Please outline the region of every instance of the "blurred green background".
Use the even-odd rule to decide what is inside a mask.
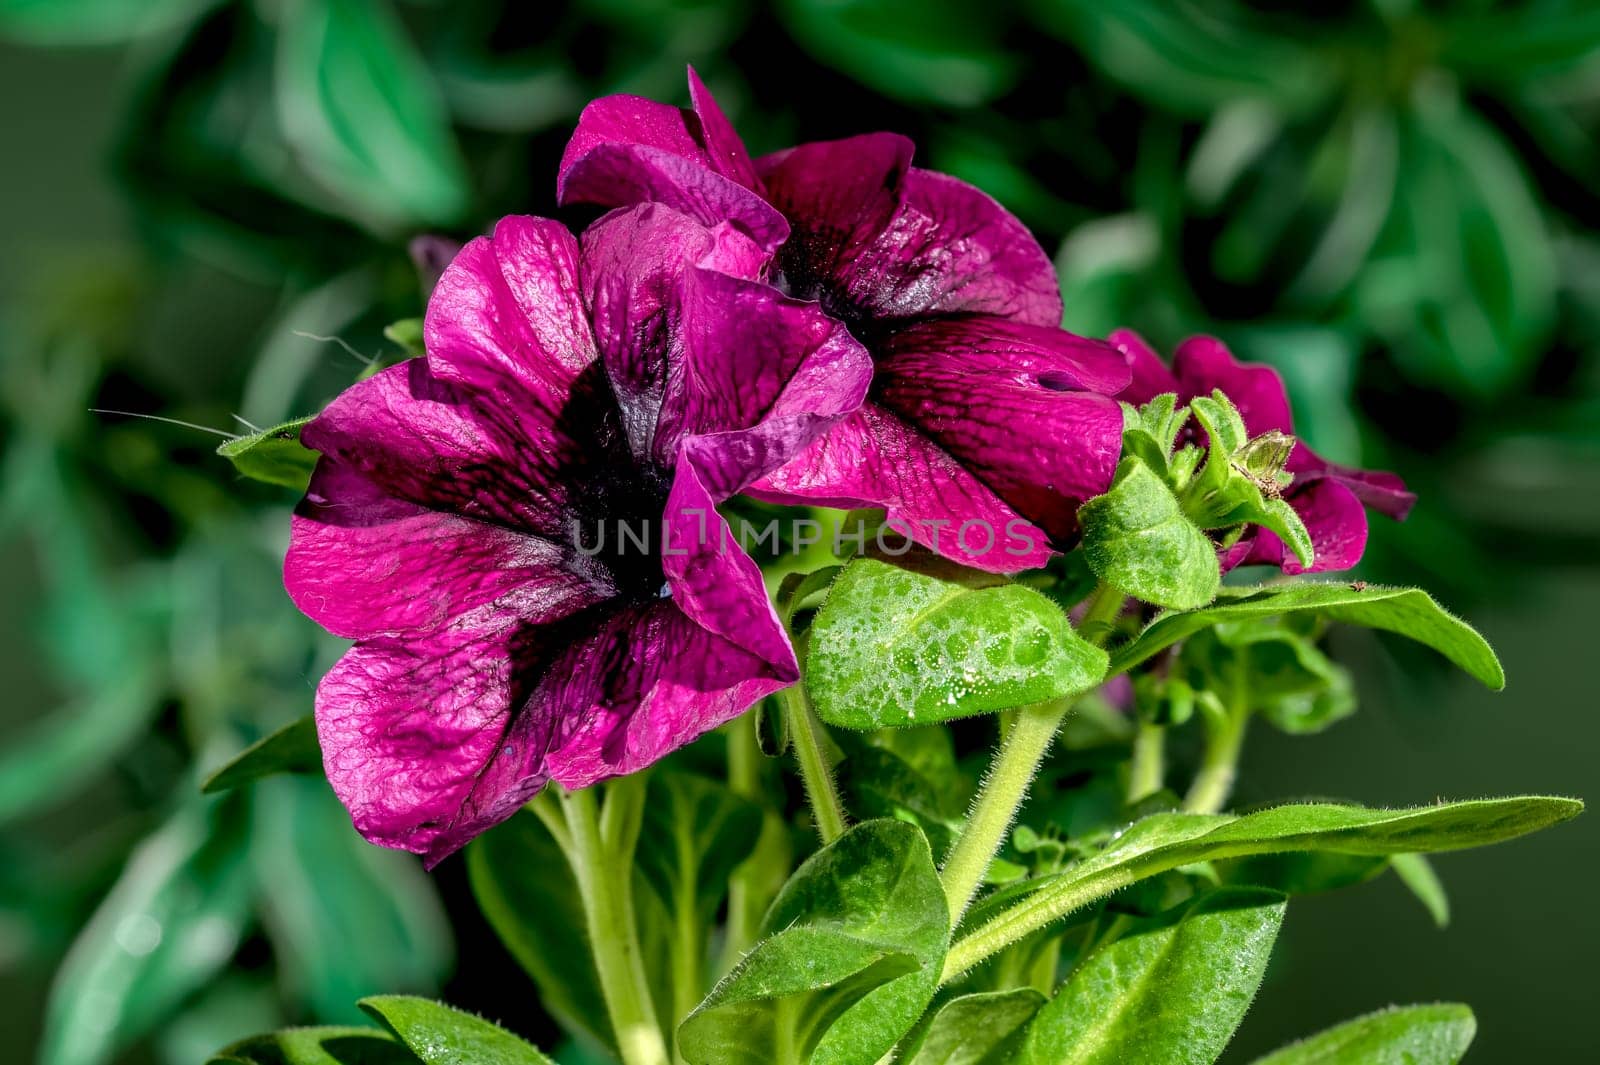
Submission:
[[[230,432],[314,410],[374,356],[395,354],[381,327],[422,307],[405,242],[417,233],[476,234],[503,212],[553,213],[554,163],[584,101],[619,89],[681,103],[685,63],[697,65],[756,150],[887,127],[915,136],[923,163],[975,181],[1018,213],[1058,258],[1070,327],[1092,334],[1130,324],[1164,347],[1191,331],[1211,331],[1285,373],[1304,432],[1324,454],[1401,471],[1423,499],[1405,526],[1378,524],[1362,577],[1426,585],[1484,629],[1506,658],[1510,690],[1488,697],[1401,647],[1354,635],[1336,644],[1362,677],[1363,713],[1315,739],[1261,734],[1248,750],[1240,801],[1329,794],[1379,804],[1527,791],[1590,795],[1600,727],[1588,681],[1600,556],[1600,6],[1593,3],[1221,3],[909,0],[585,0],[571,5],[360,0],[0,0],[0,419],[5,468],[0,513],[0,1019],[8,1061],[191,1063],[234,1037],[289,1021],[347,1020],[360,993],[437,990],[539,1038],[550,1032],[527,983],[482,927],[455,862],[427,878],[410,859],[362,845],[322,782],[284,778],[218,802],[198,796],[198,778],[249,740],[306,712],[317,677],[339,651],[288,605],[277,576],[292,497],[234,478],[205,432],[90,410],[146,412]],[[1437,862],[1456,905],[1453,925],[1441,932],[1393,879],[1295,904],[1267,981],[1229,1062],[1387,1002],[1464,999],[1481,1018],[1473,1062],[1573,1061],[1592,1053],[1600,825],[1593,815],[1548,836]]]

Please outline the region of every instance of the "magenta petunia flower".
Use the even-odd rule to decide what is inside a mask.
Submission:
[[[558,190],[561,201],[619,206],[645,201],[664,202],[709,224],[728,223],[777,254],[767,278],[783,291],[818,304],[871,350],[876,368],[869,401],[751,491],[772,501],[886,509],[889,520],[941,553],[986,570],[1009,571],[1042,565],[1050,550],[1075,538],[1077,505],[1108,488],[1119,456],[1122,420],[1114,395],[1130,380],[1126,362],[1111,346],[1062,331],[1058,283],[1050,260],[1021,223],[986,194],[953,178],[911,166],[912,144],[900,135],[880,133],[804,145],[753,161],[706,88],[690,70],[690,110],[628,96],[603,97],[586,108],[562,161]]]
[[[1273,431],[1293,436],[1292,414],[1284,382],[1273,367],[1240,363],[1218,339],[1204,336],[1191,337],[1176,347],[1170,367],[1134,332],[1120,329],[1109,338],[1129,359],[1133,380],[1120,398],[1141,404],[1162,393],[1175,392],[1182,403],[1220,388],[1236,406],[1252,437]],[[1361,558],[1369,535],[1365,506],[1399,520],[1405,519],[1416,499],[1396,474],[1345,467],[1320,458],[1305,442],[1297,440],[1285,467],[1295,477],[1283,494],[1305,525],[1315,550],[1311,573],[1351,569]],[[1278,537],[1267,529],[1253,528],[1220,555],[1225,569],[1244,564],[1276,565],[1288,574],[1306,572]]]
[[[728,225],[709,228],[665,206],[647,205],[607,215],[578,241],[555,222],[515,216],[466,246],[443,272],[428,304],[425,355],[350,387],[304,430],[303,439],[323,455],[294,521],[284,580],[297,606],[333,633],[357,641],[317,689],[316,713],[328,778],[367,839],[438,860],[512,813],[550,779],[572,789],[643,767],[797,679],[796,660],[753,561],[732,542],[713,506],[787,460],[860,402],[871,378],[868,356],[846,330],[816,309],[753,280],[767,256]]]

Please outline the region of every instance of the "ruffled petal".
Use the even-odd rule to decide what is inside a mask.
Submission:
[[[715,171],[747,188],[760,191],[760,181],[753,163],[743,142],[692,65],[687,72],[691,104],[698,122],[708,165]]]
[[[542,787],[543,736],[517,746],[505,740],[514,711],[528,695],[529,683],[521,664],[537,656],[525,630],[498,620],[482,626],[454,625],[412,642],[388,639],[357,643],[323,679],[317,691],[316,718],[327,778],[363,836],[375,843],[428,855],[430,865],[510,815]]]
[[[1337,481],[1352,491],[1363,504],[1395,520],[1405,520],[1417,499],[1415,493],[1409,491],[1399,476],[1388,471],[1366,470],[1331,462],[1318,455],[1301,441],[1290,455],[1287,470],[1295,475],[1297,485],[1325,478]]]
[[[952,177],[910,167],[912,145],[899,135],[881,133],[803,145],[758,162],[771,202],[789,218],[795,234],[779,255],[784,274],[800,295],[818,295],[830,311],[852,321],[900,321],[932,315],[986,314],[1042,325],[1059,326],[1062,313],[1058,281],[1050,260],[1023,224],[983,192]]]
[[[577,241],[560,223],[526,216],[509,216],[496,224],[492,237],[475,238],[458,253],[440,277],[430,299],[424,325],[428,361],[437,377],[477,389],[522,393],[521,403],[546,411],[559,411],[574,380],[595,360],[596,352],[580,290]]]
[[[390,368],[343,391],[302,433],[303,442],[330,460],[354,469],[391,497],[421,506],[553,538],[565,538],[571,514],[595,501],[590,489],[619,458],[615,411],[594,362],[561,393],[537,394],[513,387],[487,392],[471,391],[434,376],[431,360],[413,359]]]
[[[536,623],[552,622],[593,604],[605,596],[602,587],[580,578],[568,564],[570,546],[484,521],[435,510],[388,495],[379,486],[349,465],[323,460],[294,518],[284,571],[285,587],[300,610],[337,636],[354,639],[422,633],[440,629],[479,609]]]
[[[778,677],[769,662],[691,621],[672,601],[667,600],[617,613],[591,635],[565,652],[547,671],[526,712],[556,724],[544,762],[549,777],[568,789],[584,787],[605,779],[638,771],[742,713],[759,699],[792,683],[792,677]]]
[[[1023,516],[1045,529],[1061,545],[1076,536],[1078,506],[1108,489],[1120,454],[1123,420],[1120,404],[1104,393],[1060,390],[1062,385],[1077,378],[1104,384],[1111,393],[1127,385],[1126,366],[1111,348],[1063,332],[978,319],[957,323],[932,322],[898,333],[889,341],[889,355],[878,363],[878,401],[941,446]]]
[[[777,503],[810,504],[843,508],[882,507],[894,530],[946,557],[988,572],[1014,572],[1044,565],[1051,553],[1045,533],[1020,515],[950,453],[895,414],[870,401],[835,426],[783,468],[754,485],[748,494]]]
[[[1222,342],[1210,336],[1195,336],[1182,341],[1174,352],[1172,370],[1182,385],[1183,399],[1208,395],[1215,389],[1221,389],[1237,408],[1251,437],[1273,431],[1293,435],[1293,421],[1286,388],[1280,375],[1274,368],[1261,364],[1246,364],[1235,359]]]

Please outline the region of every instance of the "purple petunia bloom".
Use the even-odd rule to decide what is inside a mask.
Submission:
[[[514,812],[550,779],[572,789],[643,767],[797,679],[796,659],[753,561],[733,544],[714,506],[789,459],[860,402],[870,382],[870,360],[846,330],[816,309],[753,280],[767,254],[735,227],[704,225],[663,205],[612,212],[577,241],[557,222],[514,216],[463,248],[441,275],[425,317],[426,354],[350,387],[304,430],[303,439],[323,455],[294,522],[284,581],[298,607],[333,633],[357,641],[319,686],[315,709],[328,778],[367,839],[438,860]],[[618,520],[649,537],[649,549],[623,549]],[[608,551],[589,550],[608,527],[618,535]]]
[[[1204,336],[1191,337],[1176,347],[1170,367],[1134,332],[1120,329],[1109,338],[1129,359],[1133,381],[1119,398],[1139,405],[1165,392],[1175,392],[1182,403],[1220,388],[1236,406],[1251,437],[1274,431],[1293,436],[1291,409],[1283,381],[1272,367],[1239,363],[1219,340]],[[1398,520],[1405,519],[1416,499],[1396,474],[1345,467],[1320,458],[1304,441],[1297,441],[1287,460],[1286,471],[1295,477],[1283,493],[1310,533],[1315,555],[1310,573],[1351,569],[1362,558],[1368,535],[1367,506]],[[1307,572],[1277,536],[1266,529],[1253,528],[1220,555],[1225,569],[1244,564],[1276,565],[1289,574]]]
[[[785,292],[818,303],[871,351],[875,370],[869,401],[751,491],[774,502],[884,508],[901,530],[957,561],[997,572],[1033,568],[1075,537],[1077,505],[1107,489],[1120,454],[1122,421],[1115,395],[1130,381],[1126,362],[1111,346],[1061,331],[1062,304],[1052,263],[1023,225],[983,192],[953,178],[911,166],[912,144],[888,132],[807,144],[753,161],[706,88],[690,70],[690,110],[628,96],[603,97],[587,107],[562,160],[558,189],[561,201],[619,206],[651,201],[667,204],[709,225],[727,223],[776,256],[766,278]],[[969,550],[958,534],[969,522],[1019,546],[1005,550]]]

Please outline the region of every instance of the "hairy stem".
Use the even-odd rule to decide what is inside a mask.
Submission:
[[[1186,812],[1209,814],[1220,812],[1229,800],[1236,778],[1238,762],[1242,751],[1249,715],[1249,711],[1242,698],[1235,698],[1220,718],[1208,721],[1207,737],[1201,763],[1182,806]]]
[[[1163,726],[1141,723],[1133,744],[1127,799],[1130,805],[1161,790],[1164,784],[1165,762],[1164,750],[1165,730]]]
[[[1005,734],[964,826],[940,873],[953,925],[959,921],[978,890],[1029,789],[1037,769],[1072,704],[1072,700],[1052,700],[1019,709]],[[1096,644],[1105,642],[1124,602],[1123,594],[1102,583],[1092,595],[1078,630]]]
[[[941,877],[953,924],[958,921],[977,891],[1022,802],[1036,772],[1059,727],[1071,707],[1072,700],[1053,700],[1020,709],[1006,734],[982,784],[964,828],[945,861]]]
[[[825,846],[844,833],[847,823],[823,744],[823,725],[817,718],[799,683],[780,693],[788,722],[791,739],[807,796],[820,837]]]
[[[598,810],[593,788],[567,793],[562,800],[571,846],[570,858],[580,887],[589,939],[603,995],[624,1065],[666,1065],[669,1057],[648,988],[633,909],[631,859],[638,836],[644,801],[644,779],[637,776],[620,779],[608,785],[605,803]]]

